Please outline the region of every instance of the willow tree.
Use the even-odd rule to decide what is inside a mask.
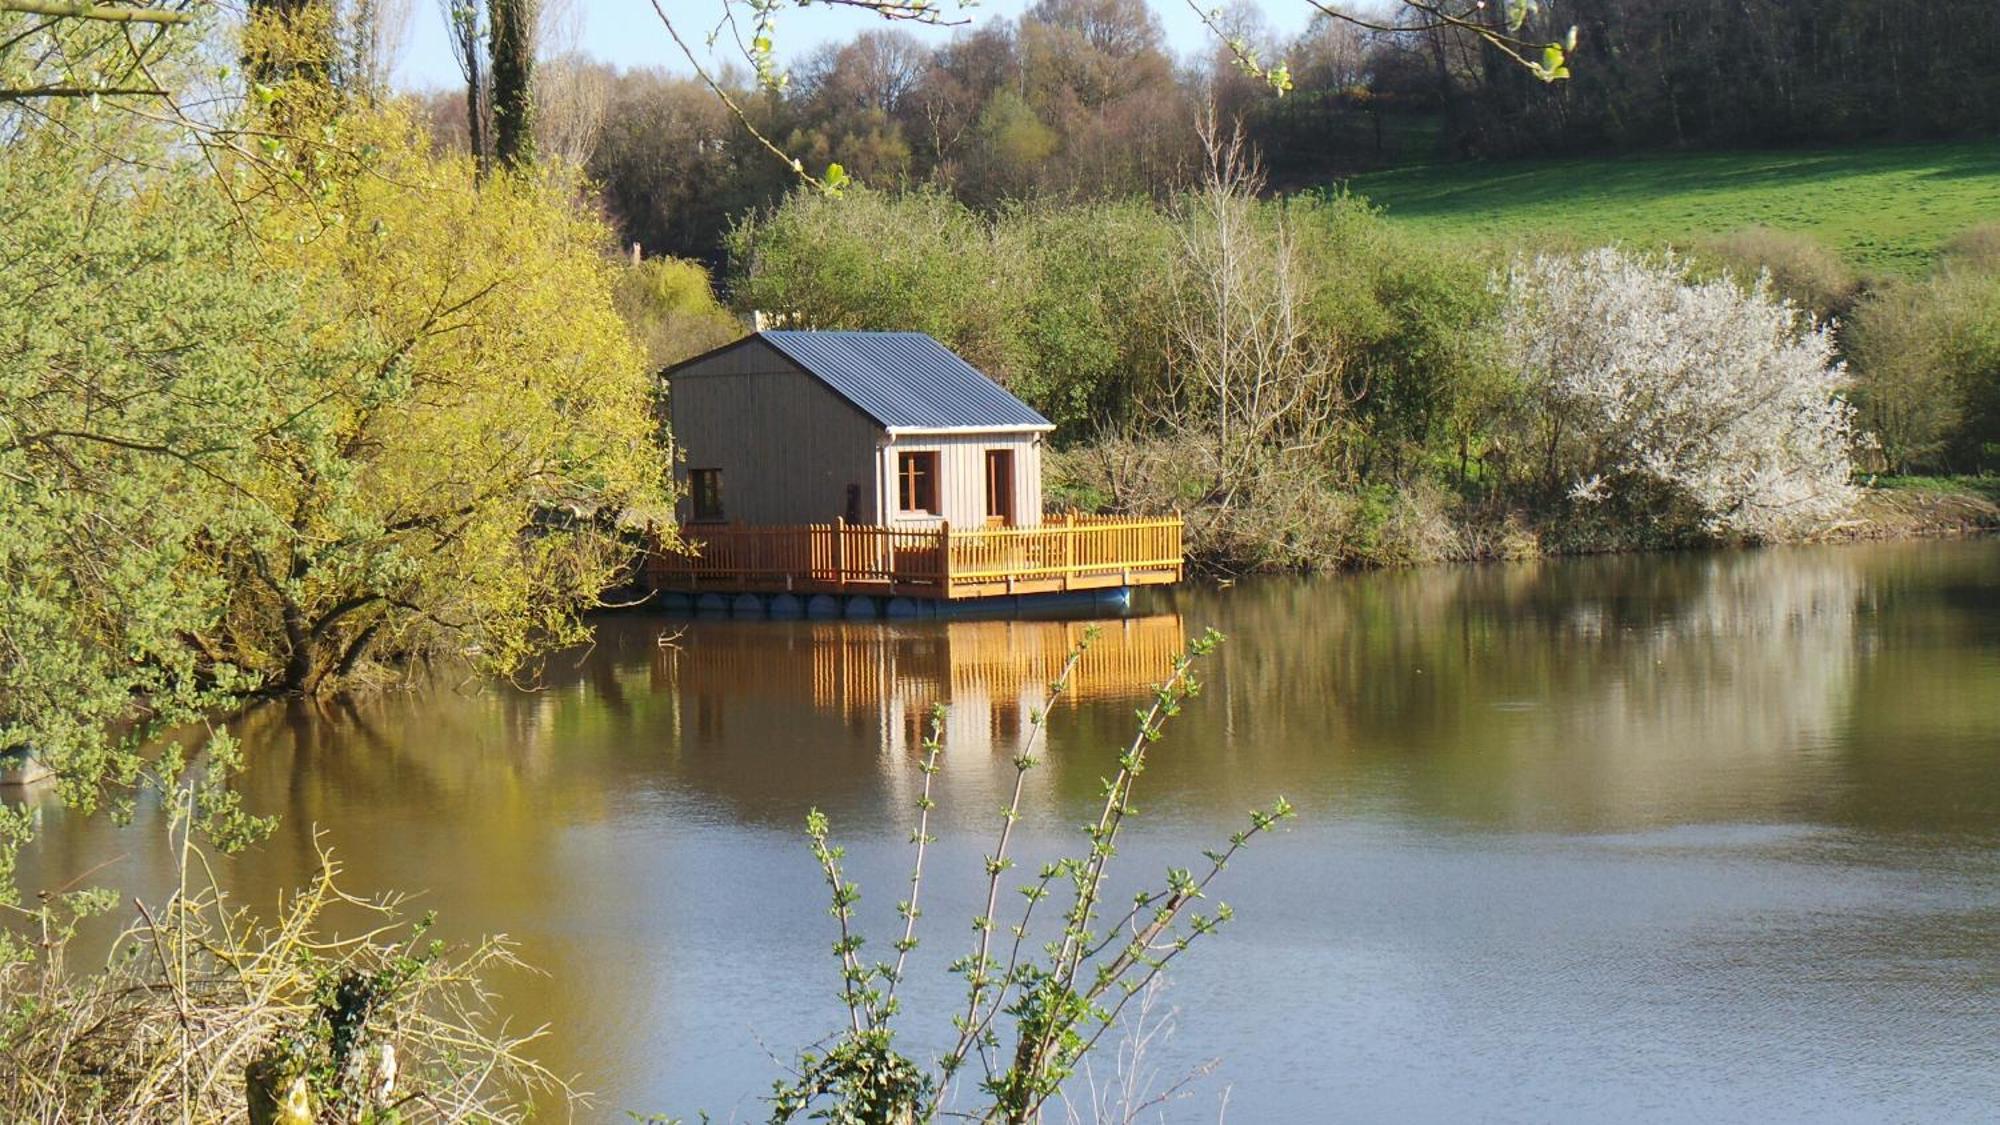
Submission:
[[[432,156],[422,128],[396,110],[351,111],[337,126],[349,151],[368,153],[330,176],[319,192],[268,206],[255,229],[265,260],[293,278],[302,298],[298,314],[259,364],[279,379],[283,425],[261,442],[254,473],[238,483],[265,517],[214,550],[231,592],[225,612],[195,639],[213,659],[245,669],[271,690],[319,693],[430,654],[469,657],[496,671],[514,671],[543,647],[579,638],[582,619],[631,556],[619,523],[662,515],[665,461],[655,441],[650,379],[642,356],[613,307],[613,270],[606,230],[553,180],[531,174],[478,180],[468,158]]]
[[[9,342],[0,352],[0,752],[26,746],[57,773],[63,798],[76,807],[123,803],[148,769],[172,774],[181,754],[140,755],[146,739],[213,706],[247,684],[228,667],[203,660],[187,639],[216,622],[226,590],[203,547],[231,538],[262,516],[237,487],[256,459],[256,436],[271,420],[267,376],[258,359],[258,341],[295,314],[291,293],[248,254],[210,175],[146,117],[95,112],[83,101],[47,107],[39,120],[0,151],[0,335]],[[32,805],[0,812],[0,906],[12,902],[11,853],[32,826]]]

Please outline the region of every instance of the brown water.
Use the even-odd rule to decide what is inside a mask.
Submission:
[[[1110,623],[1052,724],[1052,751],[1030,788],[1026,856],[1072,842],[1147,683],[1184,638],[1211,624],[1230,634],[1203,693],[1158,747],[1121,870],[1152,875],[1227,836],[1249,806],[1284,793],[1301,816],[1227,873],[1237,924],[1181,962],[1165,1001],[1180,1009],[1179,1030],[1147,1059],[1164,1084],[1210,1056],[1221,1062],[1167,1118],[1213,1122],[1226,1089],[1229,1120],[1962,1120],[2000,1115],[2000,540],[1571,561],[1189,589],[1141,601],[1133,618]],[[543,1057],[600,1095],[587,1119],[621,1120],[626,1109],[760,1119],[773,1062],[835,1025],[830,919],[799,827],[810,805],[826,809],[863,886],[866,927],[887,945],[917,783],[912,737],[932,700],[953,703],[923,946],[910,999],[905,1045],[918,1052],[942,1036],[978,875],[1025,715],[1077,623],[686,623],[628,617],[607,621],[595,649],[557,661],[540,693],[465,684],[322,710],[266,709],[239,724],[256,762],[246,786],[253,807],[285,817],[280,836],[229,868],[244,888],[297,883],[310,868],[315,828],[344,862],[351,887],[415,889],[455,935],[508,931],[549,975],[502,981],[516,1025],[552,1024]],[[24,880],[44,886],[116,856],[102,877],[154,894],[168,874],[156,816],[123,831],[51,810]]]

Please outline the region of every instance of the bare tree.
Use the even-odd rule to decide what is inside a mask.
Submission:
[[[445,16],[452,31],[451,47],[466,85],[466,112],[468,148],[481,175],[489,169],[492,153],[488,124],[490,110],[483,44],[487,19],[482,0],[443,0]]]
[[[1224,132],[1209,109],[1197,124],[1206,164],[1201,182],[1174,203],[1181,244],[1171,279],[1170,352],[1165,396],[1153,404],[1152,419],[1168,431],[1197,438],[1210,452],[1216,497],[1225,502],[1249,483],[1255,469],[1275,454],[1289,458],[1322,453],[1335,439],[1347,404],[1341,385],[1342,364],[1338,351],[1314,329],[1308,314],[1309,281],[1284,213],[1257,204],[1263,178],[1236,128]]]
[[[351,0],[339,14],[347,49],[345,81],[351,89],[372,97],[388,88],[396,62],[401,52],[411,10],[409,0]]]
[[[542,157],[580,168],[595,154],[601,137],[610,100],[613,76],[608,68],[589,59],[579,48],[584,12],[576,0],[546,0],[541,4],[538,34],[538,59],[533,78],[535,144]]]

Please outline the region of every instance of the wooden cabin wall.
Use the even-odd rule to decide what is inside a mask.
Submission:
[[[674,439],[684,457],[675,467],[676,478],[685,488],[690,468],[721,468],[724,519],[732,523],[789,525],[831,522],[848,514],[847,492],[850,484],[859,488],[858,523],[877,523],[881,490],[876,476],[882,432],[875,422],[766,344],[753,340],[673,373],[668,395],[668,415]],[[690,501],[683,499],[678,510],[684,522],[691,517]]]
[[[980,435],[902,436],[881,449],[879,460],[880,479],[884,482],[883,505],[892,514],[891,525],[901,527],[931,526],[947,520],[954,529],[972,530],[986,526],[985,451],[992,449],[1011,449],[1015,455],[1014,490],[1015,527],[1039,527],[1043,508],[1040,435],[1032,433],[998,433]],[[909,515],[896,510],[899,495],[896,489],[897,457],[901,452],[936,451],[939,455],[939,498],[941,513],[937,516]]]

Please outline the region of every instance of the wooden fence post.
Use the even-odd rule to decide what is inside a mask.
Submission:
[[[846,524],[843,516],[837,516],[833,525],[833,537],[832,560],[835,584],[840,589],[844,590],[846,585],[845,548],[845,536]]]
[[[1062,589],[1067,592],[1072,588],[1074,563],[1075,510],[1071,508],[1064,516],[1062,567]]]
[[[941,586],[948,598],[952,583],[952,559],[951,526],[948,519],[941,523],[939,534],[939,553],[938,576]]]

